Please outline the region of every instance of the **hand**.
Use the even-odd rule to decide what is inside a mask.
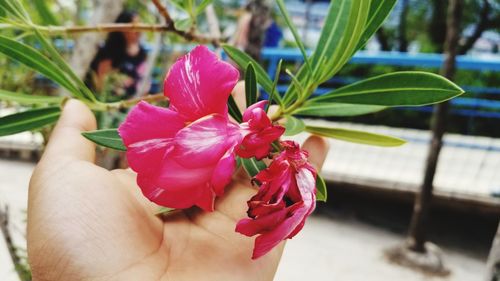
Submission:
[[[260,259],[251,260],[254,239],[234,232],[237,220],[246,217],[246,201],[257,192],[248,179],[240,175],[227,188],[224,196],[216,200],[214,212],[207,213],[195,208],[176,212],[163,219],[155,216],[158,206],[148,201],[137,186],[135,173],[129,169],[108,171],[94,164],[95,148],[93,144],[80,135],[81,131],[95,130],[95,118],[88,108],[79,101],[69,100],[65,107],[44,154],[36,168],[30,183],[28,213],[28,254],[34,280],[255,280],[272,280],[277,268],[284,247],[284,243]],[[303,147],[310,152],[310,161],[318,167],[322,165],[328,148],[325,141],[317,137],[310,137]]]

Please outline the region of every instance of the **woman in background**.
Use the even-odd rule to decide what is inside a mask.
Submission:
[[[113,72],[120,73],[123,77],[120,81],[120,87],[114,87],[111,91],[114,98],[127,99],[137,95],[141,95],[145,93],[137,93],[138,86],[145,73],[145,63],[147,55],[146,51],[140,42],[140,32],[110,32],[104,44],[99,50],[91,65],[91,71],[93,75],[87,75],[87,81],[91,81],[89,86],[98,92],[102,92],[104,89],[106,77]],[[139,18],[136,13],[128,11],[124,11],[117,17],[116,23],[139,23]]]

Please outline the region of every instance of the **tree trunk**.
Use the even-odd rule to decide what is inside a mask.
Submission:
[[[413,251],[420,252],[425,252],[426,232],[426,228],[429,217],[429,211],[431,206],[433,187],[433,183],[439,156],[442,145],[442,138],[446,129],[447,117],[449,109],[449,102],[445,102],[435,106],[433,114],[433,119],[431,127],[432,131],[432,138],[430,147],[427,158],[423,183],[421,187],[421,191],[417,195],[414,206],[414,211],[410,226],[409,237],[409,246]],[[441,70],[441,74],[451,80],[452,80],[455,73],[455,60],[457,53],[457,49],[460,32],[460,27],[462,7],[462,0],[450,0],[447,16],[447,22],[446,41],[444,46],[446,57]]]
[[[271,5],[269,0],[252,0],[250,4],[252,9],[251,8],[252,17],[250,21],[250,25],[248,35],[248,44],[246,47],[245,51],[256,60],[259,61],[260,59],[260,55],[263,45],[265,37],[265,33],[271,16]]]
[[[488,0],[483,0],[483,5],[482,5],[479,17],[479,21],[474,30],[473,34],[469,37],[466,39],[464,44],[460,46],[459,53],[460,54],[462,55],[467,53],[474,45],[476,41],[480,38],[483,32],[488,28],[489,22],[489,16],[491,8],[490,4],[489,4]]]
[[[77,38],[75,44],[73,54],[71,58],[71,67],[79,77],[83,79],[86,74],[91,63],[97,52],[99,44],[102,34],[98,33],[86,33]],[[90,24],[97,24],[113,22],[116,19],[123,8],[123,4],[124,0],[94,0],[94,13],[89,21]]]
[[[382,28],[384,27],[380,27],[376,32],[376,37],[380,45],[380,49],[383,51],[390,51],[391,49],[391,47],[389,45],[388,39],[384,29]]]
[[[408,0],[403,0],[402,3],[402,10],[400,14],[398,29],[398,40],[399,44],[398,49],[399,52],[407,52],[408,47],[408,43],[406,35],[407,18],[409,6],[409,4]]]
[[[447,1],[441,0],[432,0],[432,13],[430,23],[428,27],[429,36],[431,41],[435,47],[435,52],[442,53],[446,35],[446,7]]]

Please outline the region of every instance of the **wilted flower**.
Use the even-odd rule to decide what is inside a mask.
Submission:
[[[293,237],[301,230],[307,217],[311,214],[315,207],[316,193],[315,187],[316,179],[316,171],[307,160],[308,155],[306,151],[300,149],[297,143],[290,141],[280,142],[284,149],[273,161],[269,167],[256,175],[255,180],[261,184],[258,193],[247,202],[249,207],[248,214],[249,218],[242,219],[237,223],[236,231],[248,236],[260,234],[255,240],[255,245],[252,258],[255,259],[265,254],[282,241]]]

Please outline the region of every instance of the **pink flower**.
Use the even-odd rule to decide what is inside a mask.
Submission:
[[[256,239],[252,258],[255,259],[265,254],[282,241],[294,237],[302,228],[306,219],[314,210],[316,197],[315,192],[316,171],[307,160],[308,155],[306,151],[300,149],[297,143],[290,141],[285,141],[280,143],[284,149],[273,161],[269,167],[257,174],[255,178],[261,185],[257,194],[248,201],[249,208],[248,213],[249,218],[245,218],[239,221],[236,227],[236,231],[247,236],[252,236],[260,234]]]
[[[268,117],[264,109],[268,101],[261,101],[252,105],[246,109],[243,115],[243,123],[239,125],[245,136],[242,141],[237,151],[238,156],[245,158],[255,157],[259,160],[269,155],[272,148],[271,143],[279,138],[285,131],[284,127],[277,125],[273,125],[271,121]]]
[[[160,205],[173,208],[186,208],[196,205],[207,211],[213,210],[214,196],[223,194],[224,188],[230,181],[235,167],[235,156],[234,150],[242,138],[239,126],[229,121],[226,102],[239,77],[238,71],[229,64],[220,60],[204,46],[198,46],[175,63],[167,76],[164,86],[165,95],[170,98],[170,105],[168,109],[152,106],[143,101],[134,107],[124,122],[119,128],[119,133],[127,148],[127,157],[130,167],[138,173],[137,182],[143,193],[150,200]]]
[[[245,121],[241,126],[230,121],[228,117],[227,100],[238,79],[239,72],[229,64],[220,60],[204,46],[198,46],[174,64],[168,74],[164,84],[165,96],[169,97],[170,104],[168,109],[158,107],[142,102],[133,108],[123,124],[119,128],[119,133],[127,148],[127,158],[130,166],[137,174],[137,182],[143,193],[148,199],[160,205],[173,208],[188,208],[195,205],[207,211],[213,210],[215,196],[222,196],[225,187],[230,181],[236,165],[235,156],[236,150],[242,142],[247,146],[246,157],[263,157],[269,153],[271,143],[283,133],[275,127],[262,109],[265,103],[259,103],[244,111]]]

